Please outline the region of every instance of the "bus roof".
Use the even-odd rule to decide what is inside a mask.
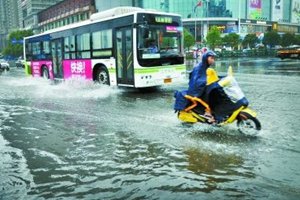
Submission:
[[[137,7],[129,7],[121,6],[123,7],[118,7],[101,12],[92,14],[90,18],[90,19],[83,21],[71,24],[53,29],[46,31],[42,33],[23,38],[28,39],[53,33],[54,33],[70,29],[80,27],[86,25],[108,20],[133,14],[138,13],[158,14],[176,16],[180,16],[179,14],[169,13],[164,12],[151,9],[144,9]]]

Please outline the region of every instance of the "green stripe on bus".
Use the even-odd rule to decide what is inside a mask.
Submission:
[[[159,66],[159,67],[143,68],[135,69],[135,73],[139,74],[152,73],[156,73],[160,71],[158,70],[165,69],[171,69],[175,66],[169,67],[171,66],[165,67]],[[178,71],[185,70],[186,68],[186,66],[184,65],[180,65],[178,66],[175,67],[176,72],[178,69]]]
[[[159,70],[164,69],[175,69],[177,71],[181,71],[186,70],[186,66],[184,65],[179,65],[177,66],[170,66],[166,67],[162,66],[154,67],[149,67],[134,69],[134,73],[137,74],[156,73],[160,72],[159,71]],[[112,68],[108,69],[109,73],[116,73],[116,69],[115,68]]]
[[[177,70],[186,70],[186,66],[184,65],[180,65],[182,66],[178,66],[174,69]]]

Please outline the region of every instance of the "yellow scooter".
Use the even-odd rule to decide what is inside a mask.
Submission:
[[[257,113],[251,109],[247,106],[243,105],[234,110],[230,115],[221,121],[212,122],[210,117],[204,114],[200,114],[197,110],[198,105],[202,105],[204,107],[205,113],[210,113],[214,116],[214,111],[210,107],[203,99],[187,95],[183,96],[190,101],[190,105],[183,110],[179,111],[178,117],[181,121],[189,123],[197,123],[197,122],[210,124],[223,126],[224,125],[232,123],[237,120],[237,126],[239,131],[244,134],[249,135],[257,135],[261,129],[261,125],[259,121],[256,117],[257,117]],[[235,80],[233,77],[232,69],[233,68],[229,67],[228,72],[228,76],[220,80],[217,75],[216,71],[210,68],[206,70],[207,76],[207,86],[216,82],[223,88],[232,86],[232,84]]]

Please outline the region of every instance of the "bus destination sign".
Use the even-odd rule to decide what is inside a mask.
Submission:
[[[173,18],[169,17],[156,16],[155,18],[155,22],[160,23],[170,23],[171,24],[172,23],[172,19]]]

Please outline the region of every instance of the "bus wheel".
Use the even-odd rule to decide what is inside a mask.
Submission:
[[[45,67],[43,67],[42,70],[42,77],[46,79],[49,79],[49,72],[47,68]]]
[[[109,85],[109,75],[107,70],[101,67],[99,68],[98,68],[96,73],[96,77],[95,81],[101,84],[105,85]]]

